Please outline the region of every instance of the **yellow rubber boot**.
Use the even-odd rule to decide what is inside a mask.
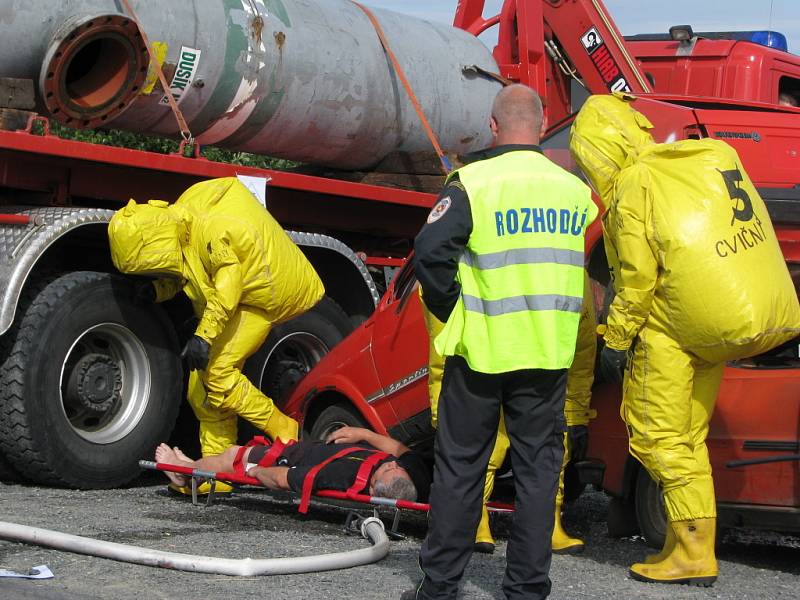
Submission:
[[[268,419],[264,428],[265,433],[273,440],[279,439],[285,442],[292,440],[296,441],[298,438],[299,425],[297,421],[282,413],[277,407],[273,407],[272,411]]]
[[[675,583],[709,587],[717,580],[718,567],[715,555],[716,518],[706,518],[672,522],[675,538],[675,545],[672,552],[660,562],[650,564],[638,563],[631,566],[629,573],[632,578],[640,581],[660,583]]]
[[[555,507],[554,529],[551,539],[552,552],[555,554],[578,554],[584,551],[585,545],[583,540],[569,536],[563,528],[561,520],[561,504],[557,503]]]
[[[181,495],[192,496],[191,486],[190,484],[179,486],[171,482],[167,488]],[[214,490],[215,494],[230,494],[233,490],[233,486],[227,483],[220,481],[216,481]],[[210,482],[204,481],[197,486],[197,495],[204,496],[209,494],[211,489]]]
[[[485,480],[481,518],[478,525],[473,551],[481,553],[490,554],[494,552],[495,546],[495,541],[492,534],[490,526],[489,516],[486,504],[492,493],[494,484],[496,468],[490,461]]]
[[[474,547],[474,551],[477,552],[489,554],[493,553],[495,548],[495,541],[492,535],[489,519],[488,511],[484,502],[482,509],[481,519],[477,529]]]
[[[489,554],[494,552],[495,542],[491,532],[488,512],[486,505],[492,494],[497,470],[501,468],[510,444],[505,426],[504,417],[501,411],[500,421],[495,443],[489,461],[484,485],[483,502],[481,518],[476,533],[474,551]]]
[[[659,553],[646,556],[644,560],[644,564],[654,564],[662,561],[673,552],[676,542],[676,538],[672,527],[672,523],[668,521],[664,546]]]

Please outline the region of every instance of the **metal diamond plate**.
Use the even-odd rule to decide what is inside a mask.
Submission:
[[[0,290],[0,334],[5,333],[11,326],[18,301],[25,282],[40,256],[58,239],[69,231],[86,224],[107,223],[115,212],[110,210],[87,208],[43,207],[23,207],[8,206],[0,208],[0,214],[17,214],[30,216],[32,222],[26,226],[10,225],[0,225]],[[289,231],[290,238],[300,246],[311,246],[329,249],[345,257],[357,268],[369,290],[375,305],[379,299],[379,293],[365,265],[352,250],[338,240],[325,235]]]
[[[336,252],[342,255],[350,261],[357,268],[369,290],[375,307],[379,301],[380,295],[374,282],[366,266],[350,248],[340,241],[334,238],[320,234],[290,231],[287,231],[291,239],[299,246],[311,246],[325,248]]]
[[[69,231],[86,224],[107,223],[115,211],[109,210],[86,208],[44,207],[23,207],[7,206],[0,208],[0,214],[15,214],[26,215],[31,218],[31,223],[25,226],[11,225],[0,225],[0,285],[3,291],[0,300],[0,334],[5,333],[11,325],[22,288],[29,274],[39,258],[52,243]]]

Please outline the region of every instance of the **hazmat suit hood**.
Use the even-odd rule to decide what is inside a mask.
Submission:
[[[633,109],[631,105],[635,97],[628,94],[616,93],[612,95],[596,95],[589,98],[581,109],[570,131],[570,150],[574,159],[581,168],[606,208],[611,204],[616,177],[624,167],[637,158],[642,151],[655,143],[650,131],[654,127],[645,116]]]
[[[108,230],[112,260],[119,271],[130,274],[183,277],[183,258],[180,241],[185,229],[181,219],[171,211],[168,203],[160,200],[151,200],[146,204],[138,204],[131,199],[127,206],[115,213],[110,222]]]

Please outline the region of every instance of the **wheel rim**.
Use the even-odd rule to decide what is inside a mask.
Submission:
[[[63,414],[75,433],[87,441],[98,444],[110,444],[124,438],[138,425],[148,405],[152,379],[148,357],[144,345],[132,331],[121,325],[113,323],[102,323],[89,328],[77,337],[67,353],[61,367],[60,386],[60,398]]]
[[[306,374],[331,350],[326,343],[318,337],[308,332],[294,332],[280,338],[270,351],[261,369],[259,381],[259,388],[279,406],[285,401],[288,393],[297,383]]]

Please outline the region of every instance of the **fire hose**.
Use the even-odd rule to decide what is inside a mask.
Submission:
[[[385,532],[383,523],[377,517],[370,517],[363,520],[360,525],[361,534],[373,544],[369,548],[311,556],[263,559],[232,559],[168,552],[100,540],[6,522],[0,522],[0,539],[26,543],[77,553],[148,566],[193,572],[239,576],[275,575],[307,573],[341,569],[374,563],[385,557],[389,551],[389,540]]]

